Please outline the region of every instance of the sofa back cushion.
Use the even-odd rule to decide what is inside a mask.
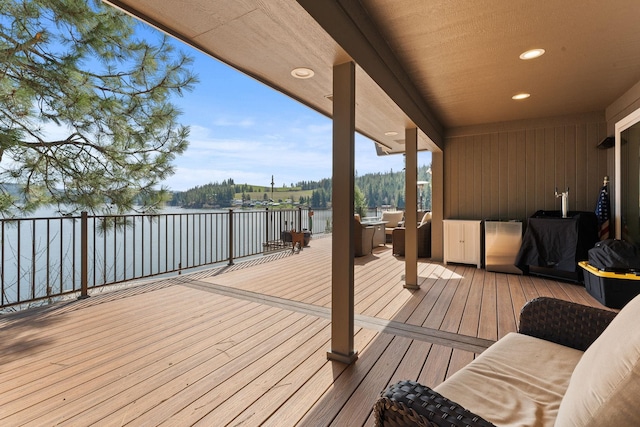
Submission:
[[[382,213],[381,221],[386,221],[389,223],[385,224],[385,228],[393,228],[397,227],[399,222],[403,220],[404,212],[402,211],[388,211]]]
[[[432,218],[432,214],[430,211],[426,211],[423,215],[419,225],[420,226],[427,223],[428,222],[430,222]]]
[[[563,398],[559,409],[556,426],[640,426],[640,405],[638,401],[640,394],[640,329],[638,325],[640,320],[640,295],[626,305],[602,334],[585,352],[572,374],[568,389]]]

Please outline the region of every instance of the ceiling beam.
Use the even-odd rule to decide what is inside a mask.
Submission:
[[[389,96],[404,112],[439,148],[443,150],[443,140],[444,128],[424,99],[420,96],[418,90],[402,67],[399,61],[359,2],[351,0],[296,0],[323,28]]]

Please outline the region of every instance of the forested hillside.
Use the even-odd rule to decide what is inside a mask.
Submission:
[[[244,184],[235,184],[232,178],[221,183],[211,183],[193,188],[183,192],[174,192],[171,204],[188,208],[223,208],[232,206],[240,201],[245,205],[256,206],[278,203],[288,205],[302,205],[314,208],[320,208],[331,207],[331,190],[332,180],[328,178],[317,181],[303,181],[287,186],[273,188],[269,187]],[[355,184],[365,196],[367,205],[371,208],[386,206],[403,208],[405,204],[404,192],[405,188],[404,171],[390,171],[383,173],[373,173],[360,176],[356,174],[355,179]],[[431,185],[424,185],[422,195],[423,208],[431,209]],[[431,181],[430,165],[423,165],[418,168],[418,181]]]

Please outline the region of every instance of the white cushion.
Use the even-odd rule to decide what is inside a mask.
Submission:
[[[569,386],[560,406],[557,422],[557,426],[640,426],[640,295],[625,306],[601,335],[586,351],[574,370]]]
[[[404,215],[404,211],[388,211],[382,213],[381,221],[387,221],[387,224],[385,224],[385,228],[394,228],[398,226],[398,224],[402,219]]]
[[[571,373],[580,359],[583,352],[523,334],[509,333],[466,366],[434,389],[439,393],[498,426],[553,426],[555,421],[562,397],[569,383]]]
[[[425,212],[421,220],[420,225],[421,225],[430,221],[431,221],[432,217],[432,213],[429,211],[427,212]]]

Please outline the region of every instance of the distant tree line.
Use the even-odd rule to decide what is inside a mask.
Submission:
[[[364,194],[366,205],[370,208],[388,206],[392,208],[404,209],[405,205],[405,171],[394,172],[392,169],[390,172],[382,173],[372,173],[358,176],[356,172],[355,183],[356,187]],[[430,183],[422,187],[422,207],[431,210],[431,178],[430,165],[418,166],[417,180]],[[417,196],[420,198],[420,191]]]
[[[207,208],[230,207],[236,193],[235,186],[232,179],[225,180],[221,183],[217,182],[195,187],[183,192],[174,192],[170,204],[176,206],[180,206],[184,208]]]
[[[183,192],[174,192],[170,204],[187,208],[223,208],[232,206],[235,195],[242,192],[242,201],[250,200],[250,193],[264,192],[262,199],[268,201],[268,195],[271,191],[270,187],[258,186],[246,184],[236,184],[232,178],[221,182],[211,183],[193,188]],[[405,172],[391,172],[366,174],[361,176],[355,175],[355,184],[357,189],[364,197],[364,201],[358,202],[372,208],[387,206],[400,209],[405,208]],[[274,188],[274,191],[312,191],[310,196],[301,196],[298,204],[316,208],[326,208],[331,206],[332,179],[326,178],[319,181],[301,181],[297,183],[292,183],[290,188]],[[431,181],[430,164],[418,167],[418,181]],[[431,185],[425,185],[422,191],[423,208],[431,209]]]

